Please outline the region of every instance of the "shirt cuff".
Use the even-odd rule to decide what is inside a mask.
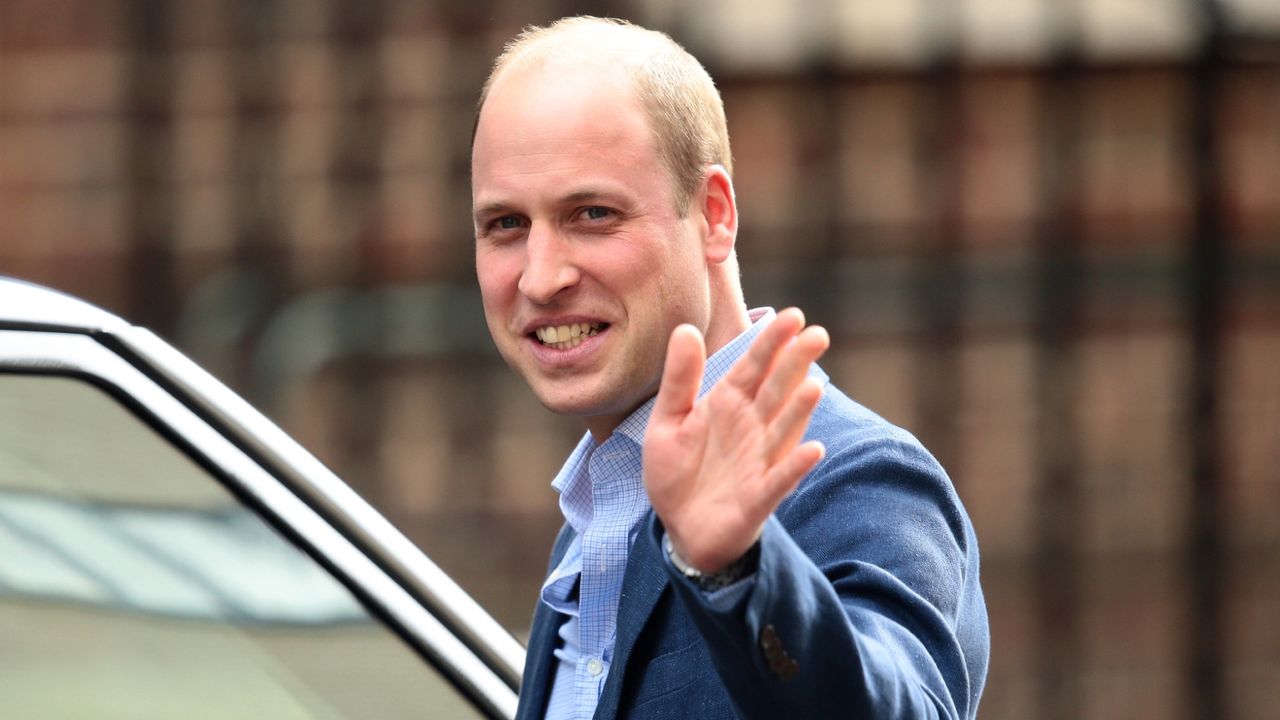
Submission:
[[[720,612],[729,612],[744,598],[748,595],[754,586],[757,573],[753,573],[725,587],[709,593],[703,592],[704,597],[708,605],[714,610]]]

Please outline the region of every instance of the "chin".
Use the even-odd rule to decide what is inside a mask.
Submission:
[[[585,399],[577,398],[567,398],[557,395],[537,394],[538,398],[542,405],[555,414],[573,417],[591,417],[606,414],[609,410],[602,409],[599,404]]]
[[[615,397],[609,397],[591,393],[575,393],[557,392],[553,389],[535,389],[535,394],[542,405],[555,414],[571,417],[586,418],[621,415],[631,412],[626,402]],[[629,407],[633,408],[641,403],[634,403]]]
[[[590,412],[594,404],[590,396],[569,388],[557,387],[557,383],[547,382],[544,377],[532,380],[526,374],[525,379],[536,398],[543,406],[552,412],[563,415],[579,415],[585,412]]]

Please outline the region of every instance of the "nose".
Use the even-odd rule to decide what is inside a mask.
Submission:
[[[525,242],[525,263],[518,285],[519,291],[533,302],[540,305],[549,303],[561,292],[576,285],[581,277],[573,258],[571,243],[558,235],[553,228],[532,226]]]

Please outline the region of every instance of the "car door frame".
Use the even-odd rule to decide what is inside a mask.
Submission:
[[[231,492],[331,572],[370,610],[491,718],[513,718],[524,651],[521,645],[386,519],[288,435],[216,379],[152,333],[104,314],[107,319],[86,314],[84,324],[0,319],[0,372],[67,376],[80,379],[105,390],[206,469]]]

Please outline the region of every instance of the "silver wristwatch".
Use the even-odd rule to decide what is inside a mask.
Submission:
[[[760,550],[759,540],[753,544],[742,556],[719,571],[712,573],[706,573],[688,564],[676,551],[668,535],[664,534],[663,546],[672,564],[683,576],[696,584],[700,590],[710,593],[728,586],[753,574],[758,567]]]

